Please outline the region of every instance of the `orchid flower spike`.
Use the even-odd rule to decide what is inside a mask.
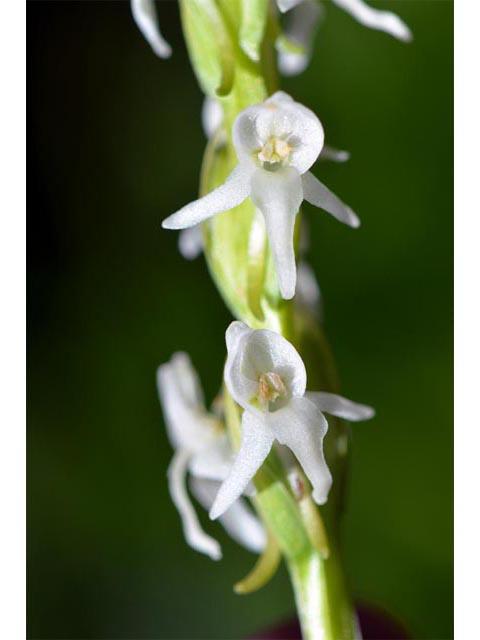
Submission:
[[[199,522],[185,485],[186,477],[190,472],[190,487],[193,494],[206,510],[210,509],[221,483],[227,476],[233,460],[233,455],[226,435],[217,419],[206,411],[203,396],[198,377],[187,354],[180,352],[173,355],[170,361],[160,366],[157,372],[157,384],[169,438],[175,452],[168,470],[169,489],[173,501],[181,517],[186,541],[192,547],[216,560],[221,558],[220,544],[204,532]],[[243,500],[239,500],[224,513],[220,521],[231,537],[247,549],[260,553],[265,546],[266,536],[262,525]]]
[[[141,32],[152,48],[155,53],[161,58],[169,58],[172,52],[171,47],[160,32],[155,4],[153,0],[131,0],[131,8],[134,19]]]
[[[319,18],[312,7],[312,0],[277,0],[277,6],[282,13],[289,12],[290,24],[287,23],[286,35],[296,44],[302,46],[306,52],[305,61],[300,58],[287,61],[287,69],[282,69],[282,62],[280,58],[280,69],[288,75],[301,72],[308,62],[312,36],[312,21],[315,25]],[[371,7],[363,0],[332,0],[336,5],[348,13],[359,23],[369,28],[385,32],[400,40],[407,42],[412,40],[412,33],[406,24],[393,12],[376,9]]]
[[[374,410],[368,406],[357,404],[335,394],[320,392],[306,392],[306,371],[302,359],[291,343],[277,333],[267,330],[253,330],[240,321],[233,321],[227,330],[226,339],[228,354],[224,375],[226,385],[233,399],[243,408],[241,444],[240,449],[227,478],[222,485],[210,512],[211,519],[219,518],[239,497],[265,460],[275,441],[287,446],[296,457],[313,487],[313,499],[319,504],[324,504],[327,499],[332,479],[323,454],[323,440],[328,427],[324,412],[352,421],[366,420],[374,416]]]
[[[236,207],[249,197],[264,216],[269,240],[275,263],[280,292],[285,299],[291,299],[295,293],[296,270],[293,240],[295,218],[303,199],[318,207],[322,208],[340,221],[352,227],[358,227],[360,223],[358,217],[309,171],[322,149],[324,138],[322,125],[314,113],[283,92],[278,92],[261,104],[248,107],[238,115],[233,126],[233,141],[239,162],[224,183],[205,196],[187,205],[163,221],[162,226],[169,229],[182,229],[194,226],[213,216]]]

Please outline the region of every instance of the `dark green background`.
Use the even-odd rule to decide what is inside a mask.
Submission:
[[[178,256],[176,233],[161,230],[160,220],[195,197],[204,142],[199,115],[202,99],[185,55],[176,2],[160,2],[162,30],[175,49],[171,61],[157,60],[134,25],[127,2],[29,2],[28,303],[28,629],[31,638],[239,638],[292,613],[292,596],[284,570],[257,595],[234,596],[231,585],[248,571],[255,558],[228,540],[217,524],[205,524],[221,540],[225,558],[218,564],[190,550],[183,542],[179,519],[168,497],[165,470],[172,453],[165,434],[154,382],[155,367],[180,348],[191,353],[210,399],[219,385],[224,355],[223,333],[230,319],[208,276],[203,259],[189,263]],[[283,81],[283,88],[320,115],[329,142],[353,152],[348,165],[316,164],[315,172],[362,216],[363,227],[355,232],[306,205],[312,236],[311,259],[325,297],[327,330],[336,355],[346,396],[375,405],[378,417],[371,423],[354,425],[354,458],[349,507],[345,525],[346,562],[352,589],[358,598],[382,605],[404,620],[416,638],[452,638],[452,4],[448,2],[384,2],[398,12],[414,30],[415,42],[406,46],[383,34],[365,29],[333,5],[317,37],[313,61],[303,76]]]

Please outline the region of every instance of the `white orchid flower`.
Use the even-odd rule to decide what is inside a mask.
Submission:
[[[172,51],[171,47],[160,32],[155,4],[153,0],[131,0],[131,8],[134,19],[141,32],[152,48],[155,53],[161,58],[170,58]]]
[[[179,251],[184,258],[188,260],[194,260],[200,255],[203,249],[203,236],[201,224],[194,226],[180,231],[178,242]],[[207,96],[204,100],[202,108],[202,125],[206,136],[209,140],[221,127],[223,122],[223,111],[219,101]],[[324,145],[319,157],[322,160],[330,160],[334,162],[341,163],[345,162],[351,157],[348,151],[340,150],[328,145]],[[222,145],[226,137],[220,136],[218,143]],[[299,279],[301,274],[300,267],[297,275]]]
[[[233,321],[226,333],[228,355],[224,375],[227,387],[234,400],[243,408],[241,444],[240,449],[227,478],[222,485],[210,512],[211,519],[218,518],[237,500],[265,460],[275,441],[288,447],[296,457],[313,487],[313,498],[319,504],[324,504],[327,499],[332,479],[323,454],[323,439],[329,427],[324,412],[352,421],[366,420],[374,416],[374,410],[367,406],[354,403],[338,395],[322,392],[306,392],[306,371],[302,359],[291,343],[277,333],[267,330],[253,330],[240,321]]]
[[[287,36],[293,43],[305,48],[305,55],[299,54],[281,54],[279,60],[280,70],[286,75],[291,75],[302,72],[308,63],[311,51],[313,31],[320,17],[319,11],[314,8],[315,0],[277,0],[277,6],[282,13],[289,12],[288,19],[285,30]],[[362,0],[332,0],[332,2],[352,16],[357,22],[369,28],[385,32],[400,40],[407,42],[412,40],[412,33],[406,24],[393,12],[376,9],[371,7]]]
[[[191,492],[207,510],[211,507],[215,496],[221,483],[227,476],[233,460],[233,455],[226,435],[217,419],[206,411],[202,391],[198,377],[187,354],[179,352],[174,355],[169,362],[159,366],[157,373],[157,384],[169,437],[175,452],[168,470],[169,489],[173,501],[181,517],[186,541],[190,546],[214,559],[221,559],[221,551],[219,543],[203,531],[191,502],[185,485],[186,477],[189,472]],[[265,544],[265,533],[262,525],[243,500],[239,500],[222,516],[221,523],[232,538],[248,549],[257,552],[262,551]]]
[[[249,197],[264,216],[271,249],[273,254],[281,294],[286,299],[292,298],[295,292],[296,270],[293,240],[295,218],[303,199],[318,207],[322,208],[340,221],[352,227],[358,227],[360,222],[355,213],[338,198],[309,171],[322,149],[324,138],[322,125],[314,113],[283,92],[278,92],[261,104],[248,107],[237,116],[233,128],[233,141],[238,159],[238,164],[223,184],[205,196],[187,205],[163,221],[162,226],[169,229],[182,229],[194,226],[213,216],[236,207]]]

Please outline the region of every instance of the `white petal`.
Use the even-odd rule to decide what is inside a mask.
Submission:
[[[262,417],[245,411],[242,418],[242,432],[240,449],[227,479],[223,482],[210,512],[210,518],[215,519],[224,514],[241,495],[248,484],[253,478],[267,456],[272,446],[274,438],[271,432],[267,427]]]
[[[251,173],[241,165],[237,165],[222,185],[212,191],[203,197],[185,206],[181,209],[164,220],[162,223],[163,228],[172,229],[181,229],[191,227],[217,214],[231,209],[242,203],[250,194],[250,179]]]
[[[203,395],[198,377],[187,354],[182,352],[178,352],[172,356],[170,361],[160,366],[157,371],[157,385],[170,440],[174,447],[183,446],[190,448],[194,448],[206,442],[211,436],[211,420],[205,410]]]
[[[324,145],[320,154],[320,159],[326,160],[330,160],[334,162],[341,163],[348,161],[350,158],[350,153],[345,150],[340,150],[328,145]]]
[[[154,0],[131,0],[131,8],[134,19],[141,32],[157,55],[162,58],[167,58],[171,56],[172,51],[170,46],[163,37],[159,29],[157,15]]]
[[[316,404],[321,411],[353,422],[367,420],[371,418],[375,415],[375,411],[372,407],[365,405],[356,403],[336,394],[324,392],[307,392],[306,397]]]
[[[220,546],[216,540],[206,534],[202,529],[185,487],[185,480],[189,456],[188,452],[179,449],[175,454],[169,467],[168,472],[169,488],[172,499],[182,519],[183,529],[186,541],[190,546],[198,551],[207,555],[216,560],[221,559],[221,551]]]
[[[222,434],[192,456],[189,466],[190,474],[196,477],[212,480],[223,481],[228,475],[233,463],[234,455],[232,451],[226,434]]]
[[[274,172],[269,172],[259,168],[252,177],[251,194],[252,201],[264,216],[271,250],[273,254],[280,291],[284,299],[290,299],[295,295],[296,275],[296,268],[293,241],[295,219],[301,204],[303,196],[301,178],[297,170],[292,167],[288,167]]]
[[[329,213],[341,222],[357,229],[360,225],[360,221],[356,214],[310,172],[302,175],[303,195],[304,199],[313,205],[323,209]]]
[[[201,120],[202,118],[202,124],[206,137],[209,138],[213,136],[221,125],[223,120],[223,111],[219,101],[209,96],[206,96],[203,102]]]
[[[306,370],[302,359],[291,343],[278,333],[268,330],[241,330],[238,321],[233,324],[232,332],[237,332],[235,338],[229,340],[228,353],[224,375],[225,382],[230,393],[237,403],[250,411],[255,412],[255,405],[252,407],[252,401],[258,392],[258,381],[262,373],[275,372],[279,374],[287,387],[290,395],[297,396],[303,396],[306,386]],[[262,414],[259,408],[256,413]]]
[[[313,497],[317,504],[325,504],[332,482],[332,478],[323,454],[323,440],[328,428],[328,423],[319,409],[307,398],[292,398],[287,406],[274,413],[268,414],[268,422],[278,441],[290,448],[297,458],[313,487]]]
[[[234,123],[232,133],[233,141],[238,157],[251,165],[255,165],[255,158],[263,146],[273,137],[284,139],[292,148],[290,164],[302,174],[308,170],[316,160],[322,149],[324,138],[323,128],[317,116],[308,108],[293,100],[283,92],[277,92],[262,104],[248,107],[238,115]]]
[[[302,260],[298,266],[298,274],[296,291],[298,301],[312,311],[319,312],[321,301],[321,292],[316,279],[314,271],[309,264]]]
[[[266,542],[266,534],[263,526],[261,522],[253,513],[244,499],[240,498],[218,519],[232,539],[247,549],[260,554],[263,550]],[[191,485],[192,492],[200,503],[208,511],[211,507],[219,490],[219,483],[195,478],[191,478]]]
[[[355,19],[364,26],[386,32],[398,39],[409,42],[412,38],[412,33],[406,24],[394,13],[387,11],[382,11],[371,7],[361,0],[332,0],[335,4],[346,11]]]
[[[282,12],[286,12],[290,10],[298,5],[304,1],[305,0],[277,0],[277,5],[280,11]]]
[[[179,235],[178,245],[181,255],[188,260],[194,260],[200,255],[203,250],[204,243],[201,225],[197,225],[190,228],[182,230]]]
[[[310,60],[314,34],[316,30],[318,21],[322,13],[319,3],[315,0],[305,0],[287,14],[284,30],[285,36],[296,45],[302,47],[306,53],[294,53],[280,50],[278,59],[280,72],[286,76],[296,75],[304,71]]]

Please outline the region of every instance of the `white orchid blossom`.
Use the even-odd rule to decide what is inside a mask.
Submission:
[[[228,355],[224,374],[226,386],[234,400],[243,408],[241,444],[240,449],[227,478],[222,485],[210,512],[211,519],[218,518],[237,500],[265,460],[275,441],[286,446],[293,452],[313,487],[313,498],[319,504],[324,504],[327,499],[332,480],[323,452],[323,439],[327,431],[328,425],[324,412],[352,421],[367,420],[375,414],[371,407],[354,403],[338,395],[322,392],[306,392],[306,371],[302,359],[291,343],[277,333],[267,330],[253,330],[240,321],[233,321],[226,333]]]
[[[296,270],[293,238],[295,219],[303,198],[315,206],[322,208],[340,221],[352,227],[358,227],[360,222],[355,213],[338,198],[309,171],[322,150],[324,138],[322,125],[314,113],[283,92],[277,92],[262,104],[251,106],[242,111],[236,119],[233,128],[233,141],[238,159],[238,164],[222,185],[203,197],[187,205],[163,221],[162,226],[169,229],[184,229],[198,224],[213,216],[236,207],[249,197],[264,216],[271,249],[273,254],[281,294],[286,299],[292,298],[295,292]]]
[[[201,224],[194,226],[180,231],[178,242],[179,250],[182,256],[188,260],[194,260],[200,255],[203,249],[203,236]],[[205,135],[209,140],[221,128],[223,121],[223,112],[219,101],[207,96],[204,100],[201,120]],[[345,162],[351,157],[348,151],[336,149],[335,147],[324,145],[320,154],[319,159],[324,160],[328,160],[339,163]],[[219,136],[218,144],[223,144],[224,141],[223,136]],[[302,272],[299,264],[299,270],[297,276],[299,279]]]
[[[141,32],[152,48],[155,53],[161,58],[170,58],[172,51],[170,46],[161,33],[159,26],[154,0],[131,0],[131,8],[134,19]]]
[[[279,62],[280,70],[286,75],[293,75],[304,70],[310,58],[314,30],[321,15],[318,4],[315,0],[277,0],[277,6],[282,13],[288,12],[285,28],[285,34],[292,42],[305,50],[304,54],[295,54],[280,52]],[[368,28],[382,31],[400,40],[407,42],[412,40],[412,33],[406,24],[394,12],[376,9],[370,6],[363,0],[331,0],[335,4],[348,13],[358,22]]]
[[[206,411],[201,387],[196,373],[187,354],[180,352],[173,355],[170,361],[160,366],[157,372],[157,384],[169,437],[175,452],[168,470],[169,489],[173,501],[181,516],[185,538],[190,546],[214,559],[221,559],[221,551],[219,543],[203,531],[191,502],[185,485],[186,477],[190,472],[190,489],[206,510],[210,508],[221,483],[228,475],[233,459],[233,455],[226,435],[217,419]],[[262,525],[243,500],[238,500],[222,517],[220,521],[232,538],[249,550],[261,552],[265,544],[265,533]]]

